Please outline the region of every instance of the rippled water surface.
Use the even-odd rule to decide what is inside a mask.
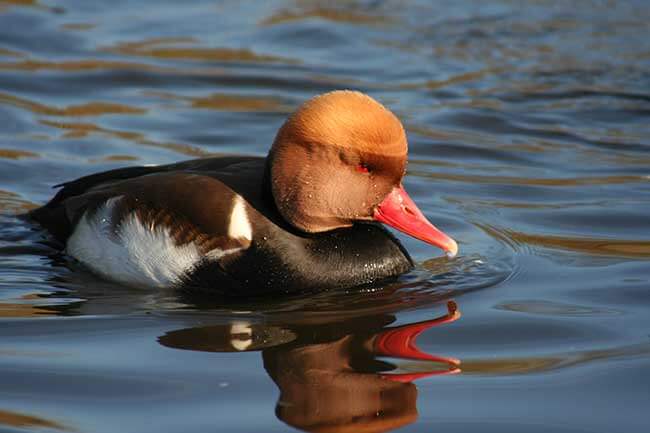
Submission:
[[[506,1],[191,1],[78,1],[0,0],[0,431],[142,432],[373,431],[616,432],[647,432],[650,377],[650,7],[646,0]],[[279,125],[290,111],[310,96],[337,88],[357,88],[384,102],[403,120],[409,136],[410,160],[405,184],[426,215],[460,242],[461,255],[452,260],[413,238],[401,238],[418,263],[416,270],[384,286],[284,299],[255,300],[234,305],[118,286],[98,279],[56,250],[46,232],[16,216],[48,200],[52,185],[93,172],[126,165],[165,163],[209,154],[265,154]]]

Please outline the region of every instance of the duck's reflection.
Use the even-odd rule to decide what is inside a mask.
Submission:
[[[448,313],[434,319],[395,327],[387,327],[396,319],[390,313],[338,321],[307,323],[250,324],[246,322],[232,322],[228,324],[184,329],[167,333],[158,339],[162,345],[186,350],[221,351],[261,350],[266,370],[281,391],[275,412],[279,419],[294,427],[311,432],[376,432],[387,431],[414,422],[417,417],[415,379],[433,375],[458,373],[460,362],[453,358],[432,355],[422,352],[416,345],[416,337],[425,330],[437,325],[451,322],[461,317],[454,301],[448,303]]]

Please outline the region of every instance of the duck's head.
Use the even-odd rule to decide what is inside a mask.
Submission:
[[[276,205],[283,217],[291,224],[302,231],[314,233],[350,226],[356,221],[380,221],[416,238],[436,246],[452,256],[457,254],[457,243],[431,224],[408,195],[401,184],[407,161],[407,141],[404,129],[398,118],[382,105],[367,95],[353,91],[334,91],[310,99],[293,113],[279,130],[269,154],[271,188]]]

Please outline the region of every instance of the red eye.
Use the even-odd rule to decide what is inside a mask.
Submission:
[[[369,171],[368,167],[364,164],[360,164],[356,166],[356,171],[363,173],[368,173]]]

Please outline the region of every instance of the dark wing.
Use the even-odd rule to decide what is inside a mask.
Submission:
[[[89,175],[57,186],[62,188],[47,204],[30,212],[29,216],[45,227],[58,239],[64,242],[71,233],[77,221],[88,210],[93,210],[110,198],[117,196],[125,196],[127,204],[140,204],[150,214],[166,209],[177,209],[186,218],[193,218],[197,212],[201,222],[206,221],[206,197],[211,197],[213,207],[212,211],[223,213],[219,203],[223,206],[225,192],[233,192],[219,180],[223,171],[228,178],[228,173],[240,165],[253,165],[258,170],[263,168],[263,159],[258,157],[216,157],[191,160],[167,165],[127,167]],[[256,178],[247,177],[251,183],[259,185],[261,181],[261,175]],[[219,224],[217,218],[214,224]],[[197,181],[198,177],[205,178]]]
[[[54,186],[61,188],[53,198],[45,205],[30,212],[29,216],[46,228],[60,241],[65,241],[70,234],[75,223],[85,210],[91,200],[74,200],[74,198],[82,197],[95,187],[108,183],[116,182],[156,172],[159,167],[127,167],[85,176],[78,179]],[[71,204],[81,204],[83,201],[85,205],[74,211],[70,208]]]

